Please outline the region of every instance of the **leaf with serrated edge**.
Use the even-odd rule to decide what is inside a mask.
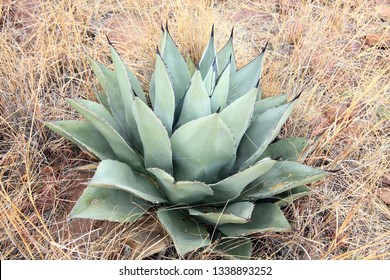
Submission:
[[[246,93],[257,85],[260,75],[263,61],[264,53],[264,49],[256,58],[243,67],[232,74],[231,73],[230,80],[228,101],[228,105],[229,104]]]
[[[214,183],[217,179],[218,174],[222,167],[234,157],[234,141],[228,128],[217,114],[214,114],[189,122],[182,126],[174,132],[171,138],[175,175],[174,177],[179,180],[196,180],[208,183]]]
[[[129,193],[124,191],[111,189],[104,189],[91,187],[87,187],[73,208],[69,216],[70,219],[77,218],[92,219],[113,221],[120,222],[133,222],[139,218],[145,213],[146,213],[148,208],[152,206],[151,204],[141,199],[135,197]]]
[[[74,143],[83,150],[84,150],[99,158],[100,160],[109,159],[115,159],[116,157],[109,144],[101,133],[92,125],[88,121],[71,120],[67,120],[63,121],[57,121],[44,124],[48,127],[68,140]]]
[[[136,96],[133,106],[133,112],[143,146],[144,163],[146,168],[153,167],[158,167],[173,175],[172,154],[171,143],[167,132],[162,123],[148,106],[137,97]]]
[[[204,227],[182,211],[181,210],[165,209],[161,209],[157,212],[157,216],[162,225],[171,237],[176,249],[181,256],[183,256],[187,253],[195,250],[202,247],[209,246],[211,243],[208,232]]]
[[[297,161],[299,158],[303,150],[307,145],[307,139],[303,137],[298,138],[291,138],[283,139],[269,145],[262,155],[261,155],[259,159],[267,157],[280,160],[282,161],[286,160],[293,161]]]
[[[194,74],[193,78],[192,78],[190,86],[184,98],[184,101],[180,116],[175,127],[179,127],[188,122],[203,117],[207,116],[211,114],[211,109],[210,100],[208,94],[201,77],[198,69]]]
[[[182,203],[190,205],[200,201],[206,197],[212,195],[213,193],[209,186],[201,182],[193,181],[175,181],[173,177],[169,174],[161,169],[155,168],[148,168],[147,170],[151,173],[156,176],[156,179],[164,193],[168,198],[171,203],[178,204],[182,204]]]
[[[87,119],[105,138],[110,145],[117,159],[128,164],[133,170],[142,171],[144,170],[143,163],[141,158],[112,127],[104,120],[98,115],[94,112],[89,110],[84,106],[78,103],[73,100],[68,100],[68,103]]]
[[[218,71],[222,71],[229,63],[230,60],[231,67],[228,73],[232,74],[233,73],[237,71],[237,69],[235,57],[233,47],[233,29],[232,32],[228,41],[224,47],[217,53],[217,59]]]
[[[218,229],[224,234],[228,236],[235,236],[246,235],[261,232],[276,231],[281,232],[290,230],[291,226],[288,222],[283,213],[280,209],[276,204],[268,203],[258,203],[255,207],[252,213],[252,217],[250,222],[243,224],[239,225],[235,224],[229,224],[221,225]]]
[[[215,202],[220,202],[235,198],[240,195],[246,186],[266,172],[271,169],[275,162],[276,161],[268,159],[264,159],[258,162],[254,165],[249,167],[241,172],[239,172],[229,177],[214,184],[209,185],[214,192],[212,199]]]
[[[156,60],[155,73],[154,71],[155,91],[154,102],[153,106],[154,112],[161,121],[165,127],[169,135],[171,135],[175,109],[175,96],[170,79],[167,72],[163,61],[159,55],[157,55]]]
[[[272,198],[277,199],[279,199],[274,203],[276,204],[280,207],[282,207],[291,203],[295,201],[295,200],[308,195],[312,193],[311,189],[305,186],[297,186],[299,187],[294,187],[294,188],[285,192],[279,194],[275,197]]]
[[[242,140],[238,149],[237,158],[235,169],[243,170],[254,163],[258,159],[268,146],[275,138],[279,133],[282,127],[291,113],[297,100],[278,107],[268,110],[252,121]]]
[[[220,76],[215,87],[212,95],[210,99],[212,112],[214,113],[225,108],[227,104],[227,100],[229,89],[229,83],[230,71],[231,65],[229,64],[224,70]]]
[[[207,224],[215,225],[219,226],[225,224],[231,223],[238,224],[242,224],[246,223],[250,220],[254,205],[252,202],[238,202],[230,204],[226,207],[222,208],[213,209],[209,211],[207,208],[203,209],[201,207],[197,208],[189,208],[189,214],[206,223]]]
[[[218,242],[218,244],[212,251],[220,253],[223,257],[234,260],[236,259],[243,260],[249,260],[251,256],[252,250],[252,244],[250,239],[246,237],[236,237],[228,238],[230,237],[226,237],[221,239],[222,240]]]
[[[257,96],[257,88],[253,89],[243,96],[234,101],[218,114],[221,118],[229,128],[235,140],[236,148],[240,143],[242,138],[245,133],[251,122],[252,115],[255,101]]]
[[[301,185],[320,180],[330,174],[330,173],[324,170],[313,168],[300,163],[289,161],[283,161],[281,162],[277,162],[271,169],[247,186],[246,188],[240,197],[244,199],[256,200],[257,199],[267,198],[286,191]]]
[[[175,104],[177,104],[184,94],[185,90],[189,83],[191,78],[189,70],[187,65],[183,57],[179,51],[171,36],[166,29],[164,33],[165,38],[165,42],[161,49],[161,55],[172,82],[175,96]]]
[[[89,59],[93,71],[98,79],[104,90],[107,96],[107,98],[110,108],[111,113],[118,124],[124,132],[127,130],[126,119],[126,112],[121,93],[117,79],[115,73],[111,70],[102,64],[101,64],[91,59]]]
[[[103,160],[99,165],[93,177],[87,186],[112,189],[117,189],[129,192],[138,197],[153,203],[163,203],[167,202],[166,198],[162,194],[155,183],[148,179],[143,175],[135,173],[132,170],[128,165],[114,160]]]
[[[288,95],[289,94],[281,94],[279,95],[263,99],[256,102],[253,115],[255,119],[256,118],[268,110],[282,105],[287,101]]]
[[[216,53],[214,41],[214,26],[213,26],[208,44],[204,52],[203,53],[201,58],[199,62],[199,69],[201,73],[203,80],[206,76],[216,57]]]

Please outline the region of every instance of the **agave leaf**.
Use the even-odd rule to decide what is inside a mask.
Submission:
[[[299,186],[279,194],[273,199],[279,199],[274,203],[280,207],[282,207],[291,203],[297,199],[308,195],[312,193],[311,189],[305,186]]]
[[[256,58],[240,69],[235,72],[231,74],[230,79],[228,102],[229,104],[245,94],[257,85],[258,83],[261,71],[265,49],[256,57]]]
[[[103,88],[107,96],[107,98],[110,108],[111,113],[118,124],[124,132],[127,131],[126,118],[126,111],[121,92],[115,73],[111,70],[105,66],[91,59],[89,59],[92,69]]]
[[[269,145],[262,155],[261,155],[259,159],[266,158],[264,157],[269,157],[274,159],[278,159],[282,161],[286,160],[291,161],[297,161],[304,148],[307,146],[307,139],[303,137],[298,138],[289,138],[278,141]]]
[[[225,237],[220,240],[218,244],[213,250],[214,251],[219,253],[223,256],[233,260],[237,259],[242,260],[249,260],[251,256],[252,250],[252,244],[250,239],[246,237]]]
[[[242,140],[238,149],[238,153],[235,169],[243,170],[255,162],[279,133],[283,125],[291,113],[298,99],[295,99],[294,101],[278,107],[268,110],[252,121]]]
[[[182,126],[174,132],[171,138],[175,176],[179,180],[196,180],[208,183],[212,183],[217,180],[217,176],[222,167],[234,157],[234,141],[228,128],[217,114],[213,114],[208,116],[189,122]]]
[[[247,186],[240,198],[245,199],[254,200],[268,198],[296,187],[319,180],[329,175],[328,171],[313,168],[296,162],[288,161],[283,161],[281,162],[276,162],[272,169],[271,169]]]
[[[144,163],[146,168],[153,167],[157,167],[162,169],[171,174],[173,174],[172,156],[172,152],[170,140],[167,131],[161,122],[147,105],[138,98],[135,98],[133,108],[133,112],[143,146]]]
[[[237,71],[237,69],[235,57],[233,47],[233,29],[232,29],[230,37],[228,41],[224,47],[217,53],[217,61],[218,71],[222,71],[229,63],[231,66],[228,73],[232,74]]]
[[[191,78],[189,70],[187,65],[183,57],[179,51],[167,29],[164,33],[165,38],[165,42],[161,49],[161,55],[172,82],[173,90],[175,95],[176,105],[184,94],[186,88],[189,83]]]
[[[257,90],[254,88],[244,95],[236,100],[224,109],[219,115],[228,127],[230,130],[235,140],[235,146],[238,147],[245,132],[250,125],[254,106],[257,95]]]
[[[179,118],[175,127],[179,127],[190,121],[198,119],[202,117],[207,116],[211,114],[211,109],[210,100],[206,89],[202,80],[201,75],[199,69],[195,72],[188,90],[184,98],[182,109]]]
[[[156,179],[164,193],[168,198],[171,203],[178,204],[182,204],[182,203],[190,205],[200,201],[206,197],[212,195],[213,193],[209,186],[201,182],[191,181],[177,181],[176,183],[173,177],[163,170],[156,168],[148,168],[147,170],[154,175],[155,175]]]
[[[211,109],[213,113],[217,112],[218,110],[222,110],[226,107],[228,94],[229,90],[229,82],[231,65],[229,63],[226,68],[223,71],[219,78],[212,95],[210,100],[211,104]]]
[[[81,218],[103,220],[122,222],[133,222],[143,215],[151,205],[151,204],[141,199],[135,197],[127,192],[119,190],[95,188],[96,187],[87,187],[82,194],[73,208],[69,216],[70,219],[77,218]]]
[[[286,231],[290,230],[291,226],[290,225],[284,216],[278,205],[271,203],[258,203],[255,207],[252,213],[252,217],[250,222],[243,224],[239,225],[235,224],[228,224],[222,225],[218,227],[220,231],[224,234],[228,236],[235,236],[246,235],[255,233],[259,232],[274,231]]]
[[[230,204],[224,208],[214,209],[208,209],[207,207],[201,208],[192,208],[188,209],[190,215],[195,217],[199,220],[204,222],[208,224],[215,225],[219,226],[227,223],[242,224],[246,223],[250,220],[254,205],[253,203],[244,201],[246,202],[239,202]]]
[[[94,89],[94,92],[93,90],[95,98],[99,101],[100,105],[101,103],[108,111],[109,109],[109,105],[107,97],[105,93],[96,91]]]
[[[205,79],[206,76],[215,61],[216,57],[216,53],[214,39],[214,26],[213,24],[209,41],[207,46],[204,52],[203,53],[201,58],[199,62],[199,69],[201,73],[202,79]]]
[[[128,192],[144,200],[154,203],[163,203],[167,201],[156,185],[144,176],[133,172],[129,166],[123,163],[113,160],[103,160],[98,166],[96,171],[88,186],[100,188],[116,189]]]
[[[271,169],[275,162],[276,161],[268,159],[264,159],[249,167],[241,172],[239,172],[229,177],[214,184],[209,185],[214,192],[212,199],[215,202],[220,202],[225,201],[236,198],[238,196],[239,196],[246,186],[266,172]]]
[[[195,250],[201,247],[209,246],[211,243],[207,230],[193,219],[181,210],[165,209],[160,209],[157,213],[158,218],[165,229],[171,237],[176,249],[181,256],[183,256],[187,253]]]
[[[144,170],[142,160],[140,156],[131,148],[116,130],[97,114],[89,109],[73,100],[68,100],[68,103],[74,108],[90,122],[106,139],[115,155],[117,160],[127,163],[133,170],[142,171]]]
[[[130,82],[131,87],[133,91],[136,95],[138,97],[145,103],[147,104],[147,102],[148,102],[145,94],[142,88],[140,83],[136,77],[130,70],[127,65],[125,65],[128,78]]]
[[[57,121],[44,124],[49,128],[62,136],[68,140],[74,143],[82,149],[92,154],[102,160],[107,159],[115,159],[116,157],[109,144],[101,133],[92,125],[88,121],[70,120],[63,121]]]
[[[112,45],[110,45],[110,49],[113,62],[114,66],[114,72],[117,79],[117,83],[118,83],[122,98],[123,105],[125,109],[125,112],[130,109],[131,112],[132,102],[134,98],[132,89],[130,83],[125,65],[121,58]]]
[[[73,105],[68,102],[71,100],[81,105],[89,110],[93,112],[106,122],[112,127],[120,134],[123,135],[123,133],[121,129],[109,111],[103,105],[92,101],[80,99],[67,99],[67,101],[71,106]]]
[[[255,118],[259,116],[268,110],[282,105],[287,101],[288,95],[289,94],[281,94],[279,95],[260,100],[255,103],[254,114],[253,112],[254,118]]]
[[[215,86],[217,75],[216,62],[215,59],[207,74],[205,78],[204,79],[204,84],[208,94],[208,96],[211,96],[213,92]]]
[[[169,135],[171,135],[175,109],[175,96],[173,88],[162,58],[158,55],[157,55],[154,75],[155,79],[155,94],[154,99],[152,99],[154,111],[157,116],[161,121],[165,127]]]
[[[196,66],[195,64],[189,55],[187,57],[187,64],[190,74],[191,78],[192,77],[196,70]]]

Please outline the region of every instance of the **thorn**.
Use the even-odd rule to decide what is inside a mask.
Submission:
[[[234,29],[234,25],[231,30],[230,38],[228,39],[232,39],[233,37]]]
[[[210,37],[213,38],[214,36],[214,23],[213,23]]]
[[[166,21],[165,28],[168,33],[169,33],[168,23],[168,19],[166,19]]]
[[[302,89],[298,94],[295,98],[294,96],[294,99],[290,102],[292,102],[298,99],[298,97],[299,99],[302,93],[303,93],[304,89]]]
[[[336,173],[342,170],[343,169],[337,169],[335,170],[324,170],[324,171],[332,173]]]
[[[268,40],[263,48],[262,52],[265,52],[267,47],[269,43],[269,42]]]
[[[113,47],[113,45],[109,38],[107,34],[106,33],[106,38],[108,42],[109,45]]]
[[[259,78],[256,84],[255,88],[259,88],[260,86],[260,78]]]
[[[157,47],[156,45],[156,54],[160,56],[161,56],[159,49],[158,45]]]
[[[163,23],[161,23],[160,28],[161,26],[161,30],[164,34],[165,33],[165,29]]]

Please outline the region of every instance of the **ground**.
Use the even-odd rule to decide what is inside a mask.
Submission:
[[[360,0],[309,1],[287,0],[260,1],[122,0],[84,1],[4,0],[0,6],[0,259],[123,259],[146,258],[174,259],[178,257],[153,214],[132,225],[93,221],[67,221],[66,216],[94,170],[96,160],[46,128],[44,121],[74,118],[74,113],[65,103],[66,98],[94,98],[93,91],[98,87],[87,61],[88,56],[110,65],[107,35],[147,91],[153,67],[156,45],[159,40],[161,24],[168,22],[170,31],[183,54],[198,61],[214,23],[218,49],[226,42],[233,26],[237,62],[241,66],[253,59],[268,41],[267,53],[261,82],[264,96],[272,96],[284,92],[294,95],[303,90],[299,103],[283,130],[281,137],[294,136],[320,137],[316,148],[304,163],[312,166],[339,171],[310,187],[314,193],[310,196],[299,200],[283,209],[295,229],[286,233],[263,233],[252,236],[255,259],[390,259],[389,109],[390,62],[390,5],[388,1]],[[207,251],[187,254],[187,259],[212,259],[218,257]]]

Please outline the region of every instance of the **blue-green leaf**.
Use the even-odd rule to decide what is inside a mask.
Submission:
[[[109,144],[106,140],[104,136],[92,125],[88,121],[70,120],[66,120],[64,121],[58,121],[46,123],[45,124],[47,127],[59,134],[68,140],[74,143],[78,146],[83,150],[88,152],[102,160],[107,159],[115,159],[116,157]]]
[[[246,235],[255,233],[259,232],[276,231],[281,232],[290,230],[291,226],[286,219],[283,214],[278,205],[271,203],[258,203],[255,207],[252,213],[252,217],[250,222],[241,225],[233,224],[228,224],[222,225],[218,227],[220,231],[224,234],[228,236],[235,236]]]
[[[174,132],[171,138],[175,175],[178,180],[196,180],[208,183],[214,183],[217,179],[218,173],[224,165],[230,161],[234,157],[235,151],[233,138],[228,128],[217,114],[213,114],[208,116],[189,122],[182,126]]]
[[[231,66],[229,70],[230,75],[231,74],[237,71],[235,56],[233,48],[233,28],[229,39],[225,46],[217,53],[217,63],[219,73],[220,71],[221,73],[223,69],[225,69],[228,64],[232,65]]]
[[[226,107],[229,89],[229,82],[231,65],[229,64],[223,71],[218,80],[210,100],[211,104],[211,108],[213,113],[217,112],[218,110],[222,110]]]
[[[173,85],[173,90],[175,95],[176,105],[184,94],[185,90],[189,83],[191,78],[189,70],[187,65],[183,57],[179,51],[167,29],[166,31],[165,29],[163,37],[166,40],[162,40],[161,53],[162,58],[165,63],[166,68]]]
[[[194,74],[193,78],[192,78],[190,86],[185,96],[181,112],[179,118],[175,127],[179,127],[190,121],[195,120],[202,117],[207,116],[211,114],[211,107],[210,100],[208,94],[201,77],[199,70],[197,70]]]
[[[87,187],[79,199],[69,215],[69,219],[78,218],[104,220],[120,222],[134,222],[144,214],[151,205],[151,204],[130,194],[130,193],[124,191],[111,189],[104,189],[92,187]]]
[[[164,171],[160,169],[156,168],[149,168],[148,171],[155,175],[156,179],[164,193],[168,198],[171,203],[178,204],[188,204],[190,205],[200,201],[206,197],[212,195],[213,193],[209,186],[201,182],[193,181],[175,181],[173,177]]]
[[[287,101],[288,95],[289,94],[281,94],[279,95],[260,100],[255,103],[254,115],[254,119],[255,118],[259,116],[268,110],[282,105]]]
[[[116,157],[116,159],[126,163],[134,170],[140,171],[144,171],[142,159],[136,151],[132,149],[116,130],[112,126],[93,111],[89,110],[88,108],[77,102],[73,100],[68,100],[68,103],[89,121],[105,138],[109,144]]]
[[[246,93],[250,90],[256,87],[258,83],[262,67],[265,50],[263,50],[256,58],[243,67],[232,74],[231,73],[230,80],[228,102],[229,104]]]
[[[268,146],[279,133],[282,127],[291,113],[298,99],[295,99],[294,101],[278,107],[268,110],[252,121],[242,140],[238,149],[238,153],[235,169],[242,170],[255,163]]]
[[[192,218],[181,210],[169,209],[160,209],[157,213],[158,218],[165,229],[168,233],[172,239],[176,249],[178,253],[182,256],[197,249],[202,247],[209,246],[211,243],[208,232],[202,225],[198,223]]]
[[[219,253],[223,256],[233,260],[237,259],[242,260],[249,260],[251,256],[252,250],[252,244],[250,239],[246,237],[226,237],[221,239],[218,244],[213,250],[214,251]]]
[[[278,162],[268,171],[247,186],[240,197],[243,199],[255,200],[259,199],[268,198],[299,186],[319,180],[329,175],[330,173],[324,170],[313,168],[296,162],[288,161],[281,161],[283,162]]]
[[[201,58],[199,62],[199,69],[201,73],[202,79],[204,79],[215,61],[216,57],[216,53],[214,41],[214,26],[213,24],[209,41],[207,46],[203,53]]]
[[[229,105],[223,110],[218,114],[221,118],[229,128],[234,138],[236,148],[240,143],[242,138],[250,124],[254,107],[255,101],[257,96],[257,92],[256,87],[246,94],[236,100]]]
[[[223,208],[215,208],[217,209],[207,207],[189,208],[189,214],[195,217],[199,220],[204,222],[207,224],[220,226],[220,225],[232,223],[235,224],[242,224],[246,223],[250,220],[254,206],[252,202],[238,202],[230,204]]]
[[[162,123],[148,106],[137,97],[134,101],[133,112],[143,146],[143,152],[145,168],[158,167],[173,175],[172,154],[171,143],[167,132]]]
[[[264,159],[258,162],[254,165],[249,167],[241,172],[239,172],[229,177],[214,184],[209,184],[210,188],[214,191],[214,194],[211,200],[215,202],[221,202],[233,199],[239,196],[246,186],[266,172],[271,169],[275,162],[276,161],[268,159]]]
[[[156,63],[154,75],[155,79],[155,94],[154,99],[152,99],[154,111],[157,116],[161,121],[165,127],[169,135],[171,135],[175,109],[175,96],[173,88],[162,58],[158,54],[156,58]]]
[[[299,158],[302,152],[307,145],[307,139],[303,137],[298,138],[289,138],[278,141],[269,145],[262,155],[261,155],[259,159],[267,157],[280,160],[282,161],[286,160],[293,161],[298,161]]]
[[[104,160],[100,162],[95,173],[88,186],[107,189],[115,189],[128,192],[144,200],[154,203],[165,203],[167,200],[154,183],[143,175],[135,173],[132,170],[128,165],[114,160]]]

